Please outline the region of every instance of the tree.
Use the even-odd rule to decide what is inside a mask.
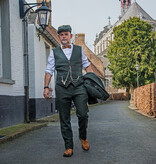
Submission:
[[[108,60],[109,59],[110,63],[109,68],[111,71],[113,75],[113,86],[116,88],[120,88],[125,87],[129,89],[131,88],[135,88],[137,83],[137,73],[135,67],[137,63],[139,66],[139,84],[142,85],[148,84],[154,82],[154,73],[156,70],[156,35],[152,30],[152,26],[146,22],[141,20],[137,17],[133,17],[125,21],[120,25],[114,28],[113,31],[114,35],[114,39],[110,44],[108,48],[107,55]]]

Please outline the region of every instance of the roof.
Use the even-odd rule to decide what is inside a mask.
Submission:
[[[111,31],[112,33],[112,31],[114,27],[119,25],[126,20],[128,20],[131,16],[131,18],[136,17],[140,17],[140,19],[149,23],[152,25],[153,25],[154,30],[156,31],[156,20],[155,20],[148,14],[144,11],[137,2],[134,2],[128,9],[125,13],[121,18],[121,19],[116,22],[107,32],[106,34],[109,34]],[[97,38],[96,38],[94,42],[94,46],[96,46],[96,45],[100,40],[101,38],[99,37]]]
[[[104,78],[104,67],[102,61],[89,49],[86,45],[82,45],[82,47],[89,61],[91,62],[93,71],[99,76],[102,78]]]
[[[96,38],[94,42],[95,45],[104,35],[105,34],[112,28],[112,25],[108,25],[104,27],[103,32],[102,30]]]
[[[144,11],[137,2],[134,2],[129,8],[120,20],[119,22],[121,22],[130,18],[130,17],[134,18],[132,17],[140,17],[141,19],[152,20],[150,21],[154,20],[151,16]]]
[[[41,32],[45,39],[46,39],[52,43],[55,47],[59,46],[61,43],[58,37],[57,32],[57,31],[53,26],[49,25],[48,25],[44,31],[42,31],[39,29],[37,29]]]
[[[82,47],[87,57],[91,64],[93,70],[99,77],[104,78],[104,66],[101,60],[89,49],[85,43],[85,34],[83,33],[79,33],[75,35],[75,45],[83,46]]]
[[[57,30],[52,26],[48,26],[46,29],[55,39],[59,44],[61,43],[57,33]]]

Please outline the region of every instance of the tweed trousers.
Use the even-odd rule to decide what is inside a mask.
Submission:
[[[72,101],[73,101],[76,108],[76,114],[78,118],[79,132],[79,138],[85,140],[87,136],[88,115],[88,108],[87,104],[88,100],[88,95],[86,90],[83,84],[80,85],[76,87],[72,84],[71,84],[66,88],[56,84],[55,91],[56,89],[56,107],[59,112],[60,122],[62,136],[65,142],[65,148],[68,149],[73,149],[73,134],[71,124],[71,118],[70,114],[71,106]]]

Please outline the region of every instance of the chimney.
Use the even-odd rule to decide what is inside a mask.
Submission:
[[[77,45],[81,46],[85,45],[85,34],[83,33],[79,33],[75,35],[75,45]]]
[[[52,10],[51,4],[51,0],[45,0],[45,3],[48,8]],[[51,18],[52,20],[51,13],[53,12],[50,12],[49,23],[47,24],[52,25],[52,21]],[[42,3],[43,0],[36,0],[37,3]]]

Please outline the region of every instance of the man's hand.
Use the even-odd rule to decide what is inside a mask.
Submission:
[[[51,98],[50,91],[49,93],[49,88],[45,88],[43,94],[43,96],[47,99]]]
[[[48,99],[49,98],[51,98],[50,91],[52,92],[52,89],[47,87],[48,88],[44,88],[43,96]],[[51,75],[48,73],[45,74],[44,86],[49,86],[50,81],[51,79]]]
[[[93,72],[91,65],[91,64],[85,69],[87,73],[92,72]]]

